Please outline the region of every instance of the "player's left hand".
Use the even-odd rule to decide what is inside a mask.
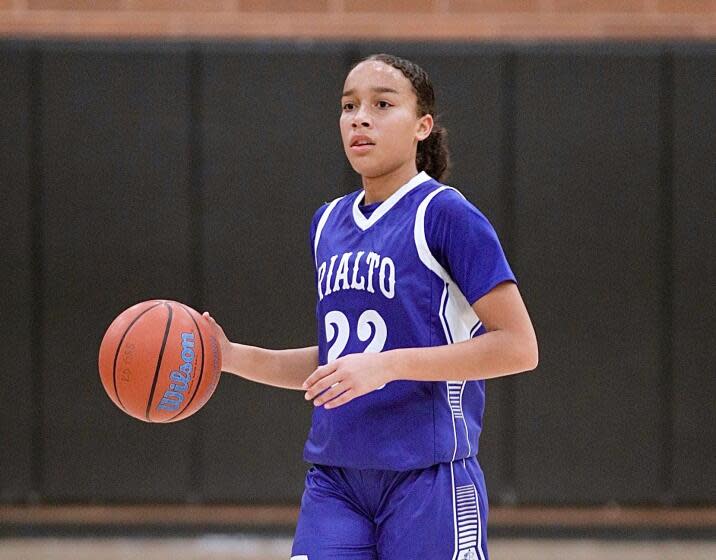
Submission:
[[[391,380],[390,372],[384,353],[359,353],[346,355],[316,369],[306,380],[303,385],[306,400],[314,399],[314,406],[325,405],[325,408],[335,408],[349,402],[355,398],[382,387]]]

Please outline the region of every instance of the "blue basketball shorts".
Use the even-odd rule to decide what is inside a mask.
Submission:
[[[406,471],[364,470],[314,465],[308,470],[292,552],[291,560],[404,560],[421,559],[442,560],[487,560],[487,500],[483,473],[475,457],[449,463],[440,463],[424,469]]]

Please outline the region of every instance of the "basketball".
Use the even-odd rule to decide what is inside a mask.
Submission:
[[[207,319],[193,309],[179,302],[166,300],[152,300],[139,303],[125,310],[111,323],[102,340],[99,351],[99,371],[103,386],[112,401],[127,414],[145,422],[161,423],[181,420],[197,412],[208,400],[215,390],[220,379],[222,360],[220,346]]]

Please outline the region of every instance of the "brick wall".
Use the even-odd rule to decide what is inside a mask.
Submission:
[[[294,0],[0,0],[0,35],[10,36],[145,37],[294,37],[337,39],[367,38],[408,39],[419,37],[434,39],[539,39],[543,38],[592,39],[712,38],[716,37],[716,0]]]

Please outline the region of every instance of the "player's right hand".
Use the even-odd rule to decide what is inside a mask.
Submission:
[[[225,356],[228,354],[231,344],[223,329],[213,318],[209,313],[205,311],[203,315],[214,328],[221,347],[222,355]]]

